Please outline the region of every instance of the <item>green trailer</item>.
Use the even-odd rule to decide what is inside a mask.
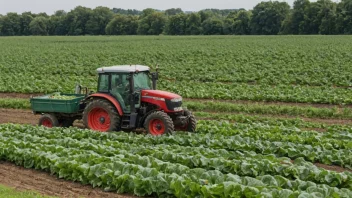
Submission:
[[[32,110],[34,114],[41,114],[42,116],[39,121],[39,125],[43,125],[48,127],[59,126],[67,127],[72,126],[73,121],[82,117],[82,113],[85,107],[84,99],[86,98],[86,94],[70,94],[60,93],[56,92],[51,94],[35,97],[32,97],[30,100]]]

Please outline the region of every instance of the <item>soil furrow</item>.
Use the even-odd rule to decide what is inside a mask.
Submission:
[[[88,185],[83,185],[79,183],[59,179],[55,176],[49,174],[45,172],[32,169],[26,169],[22,167],[6,162],[0,162],[0,183],[6,186],[14,188],[18,190],[33,190],[43,195],[55,196],[62,197],[79,197],[96,198],[101,197],[124,198],[133,198],[136,196],[126,195],[120,195],[113,192],[105,192],[98,188],[93,188]]]

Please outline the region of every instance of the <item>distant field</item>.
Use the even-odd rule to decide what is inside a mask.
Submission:
[[[347,87],[352,86],[351,68],[352,52],[352,36],[202,36],[178,37],[158,36],[154,37],[136,36],[112,37],[94,36],[96,37],[4,37],[0,38],[0,92],[38,93],[57,91],[72,92],[76,83],[80,83],[95,89],[97,77],[95,71],[97,67],[125,64],[140,64],[152,66],[159,64],[161,71],[160,88],[175,92],[189,98],[207,98],[240,100],[327,103],[336,104],[352,104],[352,91]]]

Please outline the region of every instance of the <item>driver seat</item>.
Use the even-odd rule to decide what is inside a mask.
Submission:
[[[112,87],[110,93],[117,99],[120,104],[122,109],[123,109],[124,113],[127,113],[128,111],[128,109],[126,107],[125,102],[123,98],[120,93],[122,88],[121,87],[120,85],[119,87],[119,80],[120,79],[116,78],[115,77],[114,84],[112,84]]]

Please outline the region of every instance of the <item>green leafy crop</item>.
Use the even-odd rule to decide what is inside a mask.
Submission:
[[[178,93],[184,97],[263,101],[276,101],[310,103],[352,104],[352,93],[350,89],[352,85],[351,76],[352,69],[350,65],[352,45],[352,36],[282,36],[278,37],[246,36],[209,36],[175,37],[165,36],[161,37],[128,36],[124,37],[46,37],[0,38],[1,47],[0,60],[0,92],[49,93],[57,91],[68,93],[72,93],[77,82],[95,90],[97,86],[97,79],[96,68],[104,66],[135,64],[150,65],[153,69],[158,64],[160,68],[160,75],[159,88]]]
[[[223,141],[223,144],[218,144],[219,137],[231,141],[240,140],[234,133],[246,133],[245,128],[261,130],[264,135],[270,127],[242,124],[238,126],[215,122],[211,123],[201,121],[197,134],[176,133],[170,136],[155,137],[128,133],[98,133],[88,130],[56,128],[49,129],[41,127],[14,125],[10,124],[0,125],[0,159],[12,161],[27,168],[34,168],[48,171],[62,178],[80,182],[120,193],[131,193],[141,196],[151,195],[163,197],[169,196],[184,197],[293,197],[313,195],[317,197],[352,197],[352,174],[348,172],[338,173],[321,169],[306,161],[309,157],[292,156],[295,160],[282,156],[286,148],[289,153],[294,154],[293,149],[298,149],[303,155],[308,154],[315,146],[301,146],[295,143],[286,144],[283,140],[280,144],[287,145],[271,154],[266,153],[264,140],[256,143],[250,143],[256,138],[250,133],[238,143]],[[321,148],[322,152],[316,156],[333,155],[344,149]],[[283,128],[277,129],[271,128],[271,133],[278,129],[283,133],[294,135],[299,132],[290,128]],[[321,136],[320,139],[339,138],[338,133],[334,131]],[[236,132],[236,128],[240,129],[244,132]],[[347,137],[341,133],[341,139]],[[343,163],[349,163],[345,157]],[[272,146],[280,143],[273,142]],[[321,146],[326,143],[322,141]]]

